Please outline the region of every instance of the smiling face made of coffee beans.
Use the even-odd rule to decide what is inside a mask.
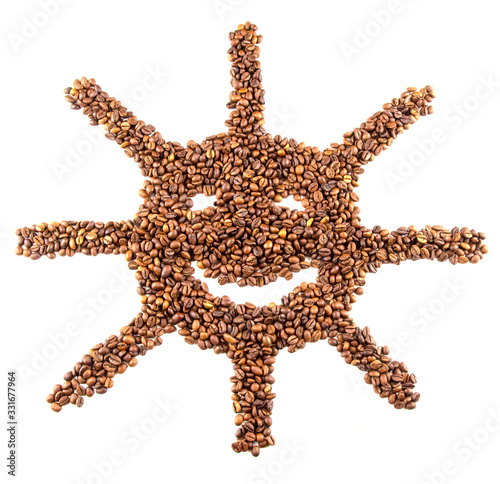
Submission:
[[[404,363],[390,359],[388,346],[378,346],[367,327],[360,327],[348,316],[357,295],[362,294],[367,273],[374,273],[383,264],[399,264],[405,260],[436,259],[454,264],[477,263],[487,251],[482,233],[467,229],[427,226],[420,230],[413,226],[391,230],[361,226],[355,191],[364,166],[389,147],[398,136],[422,116],[432,113],[433,87],[409,88],[356,128],[344,134],[342,142],[322,150],[281,136],[272,136],[264,131],[264,94],[259,58],[261,39],[256,26],[248,22],[229,34],[232,90],[227,106],[230,110],[226,133],[210,136],[200,143],[191,141],[185,146],[164,140],[161,134],[100,88],[93,79],[81,78],[65,91],[72,109],[84,111],[93,126],[103,125],[106,138],[113,140],[137,163],[146,180],[139,194],[144,200],[133,220],[117,222],[65,221],[19,228],[17,254],[32,258],[108,254],[123,254],[130,269],[135,270],[142,311],[116,334],[91,348],[46,398],[56,412],[69,403],[82,406],[85,397],[106,393],[113,385],[114,377],[137,365],[137,357],[162,344],[163,335],[177,331],[189,344],[226,354],[233,366],[232,397],[237,428],[233,451],[249,451],[257,457],[261,448],[275,444],[271,431],[273,403],[274,364],[280,350],[295,351],[322,339],[334,346],[347,363],[365,372],[365,381],[395,408],[414,409],[420,395],[413,390],[417,380]],[[251,303],[236,304],[228,297],[214,297],[203,282],[194,277],[194,264],[220,283],[263,286],[313,265],[318,271],[316,282],[302,283],[278,303],[257,307]],[[216,196],[215,204],[203,210],[192,210],[195,195]],[[276,204],[290,196],[301,201],[303,210],[294,210]]]

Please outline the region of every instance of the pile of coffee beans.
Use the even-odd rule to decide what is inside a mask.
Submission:
[[[143,200],[134,219],[120,222],[64,221],[19,229],[16,253],[30,258],[102,254],[124,254],[129,268],[135,271],[142,306],[139,314],[116,334],[91,348],[46,398],[56,412],[69,403],[81,406],[85,396],[106,393],[113,385],[114,377],[137,365],[137,357],[162,344],[162,335],[177,331],[189,344],[228,355],[233,365],[232,396],[237,431],[233,451],[259,454],[261,448],[275,444],[271,433],[273,401],[274,366],[279,350],[295,351],[314,341],[326,340],[339,351],[345,362],[362,370],[375,392],[397,408],[414,409],[420,395],[413,390],[416,380],[404,363],[390,359],[388,346],[378,346],[367,327],[359,328],[348,314],[358,295],[362,295],[367,273],[374,273],[383,264],[398,264],[406,260],[429,259],[459,263],[477,263],[487,251],[483,234],[466,228],[446,230],[442,226],[401,227],[396,230],[369,229],[361,225],[355,190],[364,166],[392,144],[396,137],[423,116],[432,113],[433,88],[409,88],[355,129],[344,134],[343,142],[321,150],[278,135],[274,137],[264,130],[264,96],[259,58],[260,36],[255,25],[246,23],[230,34],[231,85],[227,132],[207,137],[202,143],[188,142],[186,147],[164,140],[160,133],[102,90],[93,79],[81,78],[64,92],[73,109],[82,110],[92,125],[103,125],[107,138],[116,141],[137,164],[146,179],[139,193]],[[301,283],[278,304],[258,307],[250,303],[236,304],[228,297],[213,297],[205,283],[195,278],[193,263],[205,271],[205,277],[216,278],[220,284],[236,283],[240,286],[263,286],[312,266],[318,269],[317,282]],[[213,207],[193,211],[193,197],[200,194],[217,197]],[[301,202],[303,210],[293,210],[277,204],[289,197]]]

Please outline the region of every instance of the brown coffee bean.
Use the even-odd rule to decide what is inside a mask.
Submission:
[[[62,408],[58,403],[53,402],[52,404],[51,402],[51,409],[55,412],[60,412]]]

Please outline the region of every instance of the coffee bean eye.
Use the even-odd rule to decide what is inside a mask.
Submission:
[[[286,208],[290,208],[292,210],[303,211],[304,207],[301,202],[296,200],[292,197],[291,196],[286,198],[279,202],[275,202],[276,205],[279,206]]]
[[[193,204],[192,208],[190,209],[193,211],[199,210],[203,210],[208,207],[214,206],[214,202],[216,202],[216,197],[214,196],[207,196],[203,194],[198,194],[192,198]]]

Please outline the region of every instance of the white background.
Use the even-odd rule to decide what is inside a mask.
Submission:
[[[306,482],[441,483],[498,482],[500,439],[498,276],[499,267],[498,182],[498,121],[500,86],[498,17],[495,2],[366,0],[349,2],[219,0],[181,2],[125,1],[47,2],[48,15],[38,0],[2,3],[1,131],[2,135],[0,250],[2,261],[2,385],[6,385],[8,368],[18,370],[18,482],[111,483],[125,482],[292,483]],[[89,348],[125,326],[140,308],[133,274],[120,256],[32,261],[14,256],[15,228],[52,220],[120,220],[132,218],[140,202],[141,175],[132,161],[64,101],[63,89],[79,76],[94,77],[107,93],[126,100],[139,117],[159,128],[166,139],[184,143],[223,131],[229,86],[228,32],[250,19],[264,36],[261,55],[268,130],[324,149],[410,86],[435,86],[434,115],[423,118],[365,170],[359,190],[362,221],[367,227],[435,224],[473,228],[485,232],[490,252],[479,264],[462,266],[426,261],[386,267],[371,276],[352,313],[359,326],[369,325],[378,343],[387,344],[417,377],[422,398],[415,411],[396,411],[362,382],[362,373],[348,366],[325,341],[294,354],[280,353],[275,372],[274,448],[264,449],[259,458],[231,452],[235,429],[230,397],[231,364],[227,358],[186,345],[176,333],[117,380],[109,394],[87,399],[83,408],[67,407],[59,414],[52,413],[44,398]],[[278,300],[289,289],[276,283],[255,293],[209,281],[210,289],[244,301]],[[1,437],[5,463],[7,433]]]

